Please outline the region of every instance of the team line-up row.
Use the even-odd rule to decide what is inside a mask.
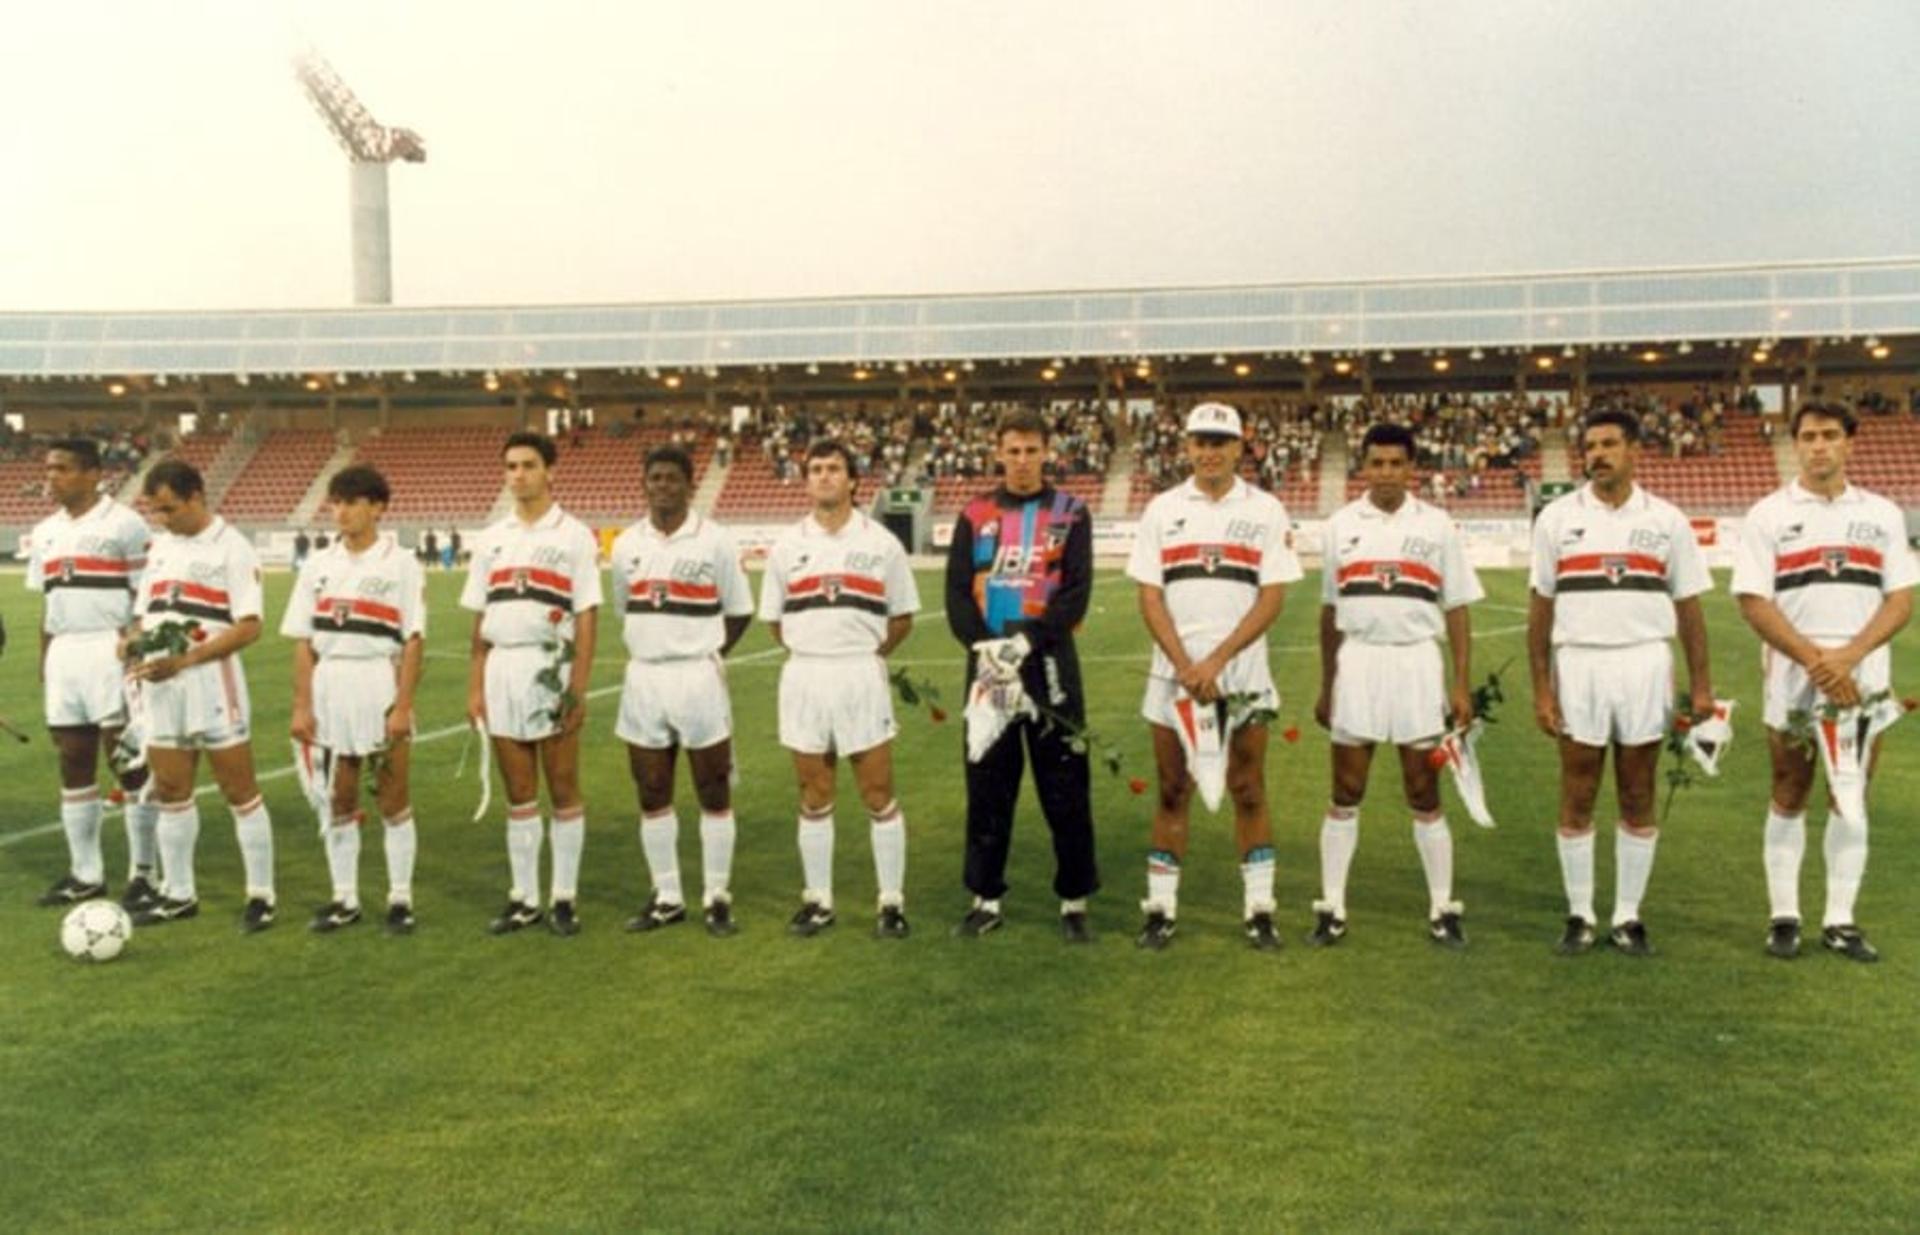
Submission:
[[[688,920],[672,794],[677,755],[684,750],[700,809],[701,914],[710,933],[732,935],[731,716],[724,659],[757,613],[786,652],[778,689],[778,735],[796,770],[802,894],[788,931],[810,937],[834,925],[835,774],[844,755],[869,822],[881,938],[905,937],[906,830],[892,770],[893,692],[914,684],[885,667],[922,606],[903,545],[857,509],[855,460],[839,442],[816,441],[805,462],[811,512],[770,547],[757,606],[728,533],[690,508],[693,464],[676,446],[651,451],[642,471],[648,514],[613,541],[605,589],[594,535],[553,502],[557,447],[539,434],[513,433],[501,453],[514,511],[478,538],[459,603],[474,614],[466,708],[505,785],[509,898],[489,929],[574,934],[585,823],[578,756],[601,613],[617,613],[628,656],[614,730],[627,746],[652,894],[626,927],[654,931]],[[98,447],[76,438],[49,450],[46,481],[57,510],[34,530],[27,585],[42,593],[46,716],[59,749],[70,869],[41,899],[54,906],[105,894],[97,765],[103,752],[128,789],[129,908],[149,926],[197,916],[195,777],[202,752],[231,810],[247,879],[246,930],[275,920],[273,833],[254,775],[242,650],[261,635],[260,571],[247,540],[206,507],[204,479],[184,462],[162,461],[143,480],[158,531],[98,491]],[[1619,797],[1611,946],[1631,956],[1653,953],[1640,909],[1659,838],[1653,806],[1656,763],[1676,724],[1693,728],[1675,747],[1711,766],[1731,733],[1728,705],[1714,699],[1700,599],[1712,581],[1685,516],[1634,482],[1639,426],[1630,415],[1599,411],[1580,429],[1587,484],[1545,508],[1534,528],[1527,641],[1535,720],[1561,753],[1558,850],[1569,910],[1556,951],[1577,956],[1596,944],[1594,806],[1609,751]],[[1846,408],[1813,404],[1792,417],[1800,477],[1755,505],[1743,522],[1731,587],[1764,649],[1764,714],[1773,773],[1762,847],[1771,901],[1766,950],[1785,959],[1801,951],[1799,880],[1815,764],[1829,786],[1823,945],[1856,961],[1878,956],[1853,918],[1868,845],[1865,787],[1881,731],[1896,718],[1888,642],[1907,622],[1917,570],[1899,509],[1845,480],[1855,425]],[[1147,506],[1127,566],[1153,653],[1143,704],[1158,776],[1139,945],[1161,950],[1175,938],[1191,801],[1230,802],[1243,875],[1243,934],[1253,948],[1279,947],[1264,758],[1277,700],[1265,639],[1301,569],[1283,504],[1238,477],[1243,431],[1236,409],[1213,402],[1192,409],[1184,427],[1191,478]],[[1470,606],[1484,595],[1449,516],[1411,494],[1413,443],[1406,428],[1385,423],[1361,444],[1366,493],[1328,520],[1321,549],[1321,684],[1313,714],[1332,737],[1331,795],[1320,830],[1321,886],[1309,942],[1330,947],[1347,934],[1346,885],[1373,751],[1394,746],[1431,901],[1426,930],[1437,947],[1467,946],[1438,779],[1450,768],[1470,815],[1488,821],[1474,750],[1484,701],[1472,687]],[[947,556],[947,625],[967,649],[965,912],[954,931],[973,938],[999,929],[1017,789],[1028,763],[1053,842],[1062,937],[1088,939],[1087,900],[1097,889],[1083,680],[1074,640],[1093,591],[1092,527],[1086,505],[1045,482],[1046,422],[1017,410],[996,426],[1001,483],[962,509]],[[294,644],[292,728],[307,796],[321,816],[334,897],[309,924],[326,933],[361,921],[358,873],[365,790],[378,808],[389,879],[387,929],[411,932],[416,838],[407,777],[426,616],[419,564],[378,527],[391,494],[381,474],[361,465],[328,482],[337,540],[302,563],[279,631]],[[1688,690],[1675,715],[1673,644],[1687,661]],[[547,904],[539,899],[542,842],[551,849]]]

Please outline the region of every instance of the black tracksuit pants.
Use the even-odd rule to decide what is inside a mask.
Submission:
[[[965,764],[968,803],[964,881],[969,890],[981,898],[998,899],[1007,891],[1005,873],[1023,769],[1030,760],[1036,789],[1052,838],[1056,868],[1053,890],[1062,900],[1086,897],[1099,888],[1090,802],[1090,762],[1087,754],[1073,751],[1069,733],[1046,722],[1023,719],[1011,724],[980,762]],[[1051,709],[1078,722],[1084,717],[1084,699],[1075,656],[1036,653],[1022,678],[1033,699],[1046,702],[1051,676],[1064,688],[1065,698]]]

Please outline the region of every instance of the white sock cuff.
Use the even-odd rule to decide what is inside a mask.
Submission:
[[[414,821],[413,810],[409,807],[396,816],[382,816],[382,821],[385,826],[391,828],[399,828],[413,825]]]
[[[641,811],[641,822],[643,826],[669,824],[678,822],[678,817],[673,807],[670,806],[656,812]]]
[[[264,799],[262,795],[257,795],[247,802],[230,806],[231,811],[236,821],[246,819],[264,811]]]
[[[897,801],[891,801],[878,812],[870,812],[869,817],[873,826],[878,827],[902,823],[903,817],[899,807]]]
[[[97,800],[100,796],[97,785],[73,789],[62,789],[61,796],[63,805],[77,805]]]
[[[585,807],[582,805],[564,809],[557,809],[552,813],[551,822],[554,827],[584,825]]]

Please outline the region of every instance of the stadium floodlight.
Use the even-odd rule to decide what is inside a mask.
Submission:
[[[961,368],[965,372],[972,373],[975,369],[975,362],[969,359],[962,362]]]
[[[1881,347],[1881,340],[1875,335],[1869,335],[1864,341],[1864,345],[1870,352]]]
[[[1575,359],[1576,352],[1573,346],[1569,344],[1563,347],[1561,354],[1564,359]]]
[[[1690,355],[1694,348],[1691,343],[1683,340],[1675,348],[1676,353],[1680,355]]]
[[[1870,353],[1876,360],[1885,360],[1890,356],[1891,350],[1886,344],[1877,343],[1871,348]]]
[[[1379,358],[1382,363],[1389,364],[1393,363],[1395,359],[1395,353],[1391,350],[1386,350],[1381,353]]]
[[[1484,352],[1480,347],[1475,347],[1470,350],[1469,355],[1470,360],[1478,362],[1485,358]]]
[[[350,160],[350,203],[355,304],[390,304],[392,299],[387,166],[396,161],[419,163],[426,161],[426,147],[420,135],[409,129],[380,125],[326,60],[310,47],[294,58],[294,75]]]
[[[1217,353],[1213,358],[1212,362],[1215,367],[1225,367],[1227,363],[1226,355]]]
[[[810,362],[806,367],[805,371],[808,376],[818,376],[820,372],[819,365],[815,362]]]

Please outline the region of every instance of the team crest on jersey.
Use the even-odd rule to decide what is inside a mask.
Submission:
[[[999,528],[996,522],[989,521],[980,528],[979,536],[983,539],[987,539],[997,537]]]
[[[829,603],[837,602],[841,591],[841,578],[836,575],[829,575],[822,580],[822,592]]]
[[[649,602],[656,611],[664,606],[668,598],[668,587],[665,582],[657,581],[649,584]]]
[[[344,626],[351,616],[351,604],[347,601],[337,601],[331,608],[331,616],[335,626]]]
[[[1620,583],[1626,576],[1628,567],[1626,558],[1622,556],[1608,555],[1602,559],[1602,569],[1609,582],[1616,585]]]
[[[62,559],[60,566],[60,576],[63,581],[71,582],[75,573],[75,564],[72,558]]]
[[[529,572],[522,568],[518,568],[513,571],[512,578],[512,584],[515,592],[523,594],[529,589]]]
[[[179,581],[174,581],[169,584],[167,595],[170,602],[177,603],[182,600],[184,592],[184,584]]]
[[[1390,589],[1397,585],[1401,576],[1401,571],[1398,563],[1388,562],[1380,562],[1375,565],[1375,573],[1382,585]]]
[[[1829,548],[1822,551],[1822,564],[1830,577],[1836,577],[1846,566],[1848,562],[1848,552],[1842,548]]]
[[[1215,573],[1221,564],[1222,556],[1220,549],[1216,546],[1209,546],[1202,549],[1201,554],[1203,569],[1209,574]]]
[[[1070,524],[1054,523],[1047,528],[1047,546],[1050,551],[1058,551],[1064,548],[1070,531]]]

